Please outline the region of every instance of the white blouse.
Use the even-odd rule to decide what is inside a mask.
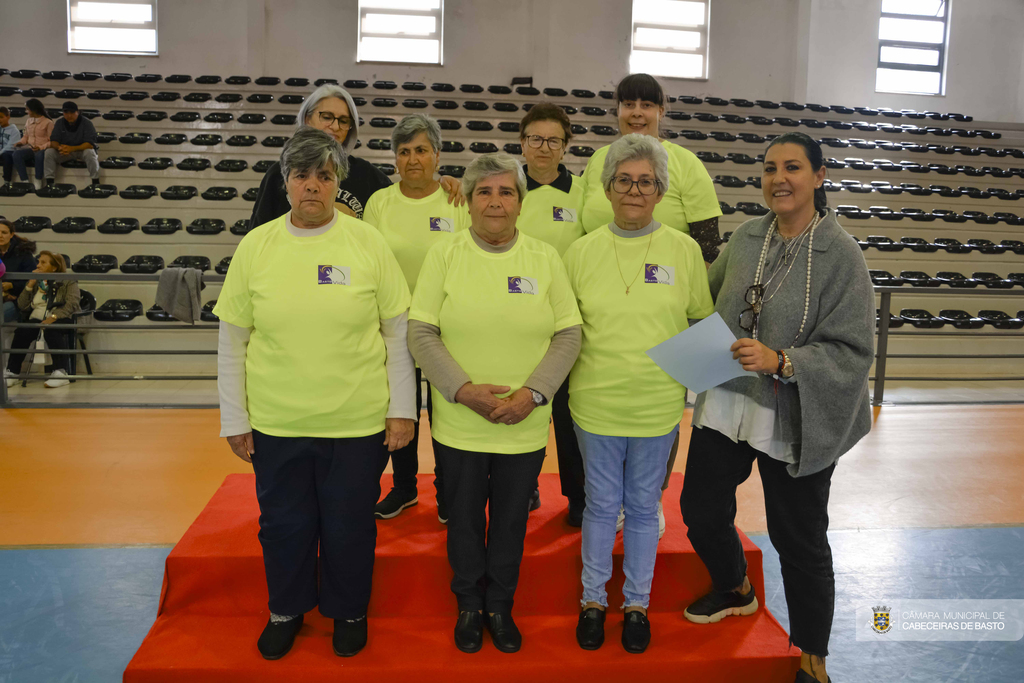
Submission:
[[[782,441],[779,437],[780,431],[775,409],[762,406],[745,395],[718,387],[714,387],[698,396],[694,409],[692,424],[697,427],[715,429],[735,442],[746,441],[750,446],[774,459],[787,463],[796,463],[792,444]]]

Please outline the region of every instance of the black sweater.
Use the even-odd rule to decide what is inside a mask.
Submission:
[[[26,241],[14,235],[11,240],[8,251],[0,256],[5,264],[7,273],[31,273],[37,266],[37,261],[30,250]],[[27,281],[9,279],[5,276],[3,280],[12,282],[13,288],[10,294],[16,297],[24,290]]]

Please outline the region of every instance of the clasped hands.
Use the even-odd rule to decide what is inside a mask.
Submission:
[[[510,425],[519,423],[531,413],[535,406],[531,390],[524,386],[502,399],[497,396],[509,391],[511,387],[488,384],[465,383],[455,395],[455,402],[466,406],[492,423]]]

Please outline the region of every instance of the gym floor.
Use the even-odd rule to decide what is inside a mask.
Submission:
[[[117,681],[155,618],[165,557],[228,473],[252,471],[217,438],[219,414],[213,410],[23,410],[0,411],[0,683],[59,681]],[[829,670],[835,683],[871,680],[1019,682],[1024,665],[1022,642],[898,643],[857,642],[854,633],[854,609],[892,599],[1024,599],[1024,476],[1024,405],[946,405],[876,407],[874,430],[841,460],[833,480],[830,534],[837,579],[837,598]],[[765,552],[766,605],[786,626],[788,622],[778,561],[765,532],[763,503],[756,471],[740,491],[738,523]],[[422,434],[421,471],[433,470],[428,434]],[[544,472],[557,471],[551,443]],[[675,469],[685,466],[685,442]],[[544,500],[541,504],[564,506],[564,500]]]

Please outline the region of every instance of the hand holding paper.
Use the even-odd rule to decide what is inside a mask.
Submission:
[[[756,373],[744,371],[730,349],[737,339],[717,312],[707,318],[651,349],[646,352],[658,366],[677,381],[696,393],[700,393],[734,378],[745,376],[756,376]]]

